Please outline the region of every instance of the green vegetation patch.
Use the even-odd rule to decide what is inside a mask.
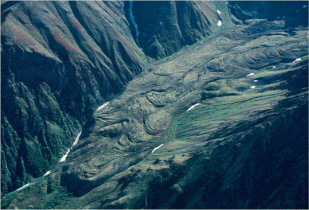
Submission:
[[[15,199],[19,192],[18,191],[14,191],[14,192],[9,193],[7,196],[1,199],[1,209],[6,209],[12,201],[14,199]]]
[[[283,93],[286,91],[277,90],[275,91],[269,91],[262,93],[257,93],[245,94],[233,96],[226,96],[224,97],[205,100],[197,106],[190,111],[184,112],[177,116],[172,124],[175,131],[175,137],[180,138],[184,133],[187,136],[191,136],[193,131],[196,135],[203,131],[214,129],[221,124],[226,123],[228,118],[232,122],[236,122],[246,118],[250,115],[265,110],[271,109],[279,100],[283,98]]]
[[[78,207],[74,205],[74,200],[72,200],[73,195],[64,187],[57,185],[53,185],[53,184],[50,186],[48,186],[48,191],[52,191],[51,192],[50,194],[47,194],[46,198],[43,200],[42,205],[38,208],[41,209],[59,209],[63,208],[60,206],[70,206],[70,208],[78,208]]]

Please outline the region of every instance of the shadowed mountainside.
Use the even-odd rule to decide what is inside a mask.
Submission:
[[[3,195],[31,181],[33,177],[39,177],[56,164],[74,140],[81,127],[96,108],[122,91],[125,85],[146,66],[148,53],[144,53],[137,44],[134,36],[132,23],[129,16],[129,2],[111,1],[104,2],[86,1],[23,1],[19,2],[1,1],[2,14],[1,33],[2,40],[1,47],[2,70],[1,81],[1,132],[1,183]],[[208,22],[215,23],[219,17],[213,16],[214,20],[206,19],[199,20],[200,27],[194,31],[201,33],[193,36],[190,44],[208,34],[201,32],[213,27],[217,24],[204,24]],[[174,41],[174,37],[161,41],[168,55],[180,49],[184,44],[170,50],[171,46],[167,43]],[[186,7],[195,13],[200,13],[198,5],[213,4],[200,2]],[[173,33],[174,29],[165,28],[165,34]],[[162,20],[169,19],[171,15],[167,12]],[[187,20],[194,24],[195,20],[188,15]],[[146,18],[149,14],[143,14],[142,18]],[[178,29],[185,30],[181,24]]]
[[[219,29],[231,27],[233,24],[228,10],[227,3],[223,1],[214,2],[200,1],[160,1],[159,6],[157,1],[138,1],[133,3],[133,10],[135,15],[135,21],[138,26],[139,35],[138,38],[140,47],[142,48],[146,55],[156,59],[162,58],[168,56],[177,51],[183,46],[188,44],[192,44],[204,37],[211,34]],[[219,20],[223,22],[222,27],[216,27]]]
[[[245,20],[258,18],[259,19],[266,19],[271,21],[278,20],[284,20],[286,27],[293,27],[301,25],[306,27],[308,24],[308,18],[306,18],[308,15],[308,2],[304,1],[231,1],[228,5],[229,8],[234,17],[241,21],[245,21]]]
[[[304,209],[308,208],[308,145],[308,28],[302,27],[285,29],[284,21],[249,20],[243,25],[217,33],[173,56],[150,65],[139,75],[129,83],[123,93],[114,99],[104,108],[95,112],[85,125],[79,142],[68,157],[67,162],[47,176],[39,179],[26,188],[9,194],[3,201],[3,208],[145,208],[149,209],[160,208],[297,208]]]

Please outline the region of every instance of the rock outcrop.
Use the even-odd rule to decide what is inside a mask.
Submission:
[[[159,3],[154,1],[136,1],[133,5],[133,10],[136,15],[135,20],[138,26],[139,36],[139,44],[145,53],[152,58],[159,59],[172,54],[180,49],[184,45],[192,44],[206,36],[210,35],[214,32],[230,27],[233,25],[226,2],[222,1],[215,2],[199,1],[163,1]],[[218,20],[223,22],[222,27],[217,26]]]
[[[230,10],[233,17],[231,18],[234,20],[243,22],[249,19],[266,19],[271,21],[278,20],[285,20],[285,27],[293,27],[301,25],[306,27],[308,24],[308,18],[305,18],[308,13],[308,2],[300,1],[276,1],[278,2],[270,1],[232,1],[227,4]]]

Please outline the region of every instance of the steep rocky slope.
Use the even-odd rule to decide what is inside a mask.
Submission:
[[[232,1],[227,4],[230,10],[234,17],[241,21],[245,21],[245,20],[258,18],[259,19],[266,19],[271,21],[276,20],[284,20],[287,27],[296,26],[300,25],[307,26],[308,24],[308,18],[306,18],[308,13],[308,2],[304,1]]]
[[[184,45],[191,44],[204,37],[211,34],[219,29],[227,28],[233,25],[227,5],[225,1],[212,2],[202,1],[163,1],[159,3],[155,1],[138,1],[133,4],[133,10],[136,15],[135,17],[135,21],[138,26],[138,31],[139,35],[137,37],[139,46],[143,49],[146,54],[155,59],[162,58],[171,54],[177,51]],[[223,22],[222,27],[217,27],[218,20]]]
[[[219,32],[188,48],[149,66],[127,85],[123,93],[114,99],[104,108],[95,112],[83,128],[80,140],[68,157],[66,162],[53,169],[50,175],[37,179],[31,185],[10,194],[3,200],[2,207],[9,208],[193,208],[308,208],[308,141],[308,27],[300,27],[285,29],[285,21],[250,20],[235,28]]]
[[[67,147],[71,144],[85,119],[94,111],[96,107],[121,90],[126,82],[132,79],[146,65],[146,59],[143,53],[134,43],[123,10],[123,3],[83,2],[8,2],[2,6],[2,104],[1,108],[2,116],[2,192],[10,191],[28,182],[30,178],[41,175],[63,155]]]
[[[44,173],[57,163],[66,150],[72,143],[80,130],[81,126],[96,108],[119,93],[129,81],[147,65],[147,57],[150,53],[142,51],[136,42],[134,28],[129,12],[129,2],[111,1],[104,2],[58,1],[23,1],[19,2],[1,1],[1,7],[2,11],[1,34],[2,39],[1,46],[2,73],[1,78],[1,144],[1,187],[2,195],[19,187]],[[190,44],[207,34],[203,32],[215,27],[218,16],[212,16],[198,20],[199,27],[194,30],[198,34],[190,36]],[[165,44],[174,41],[174,36],[160,41],[168,55],[180,49],[185,43],[170,50],[172,46]],[[202,3],[186,6],[192,13],[201,14],[199,4],[211,5],[212,10],[217,9],[210,3]],[[181,17],[194,24],[197,20],[185,15]],[[166,28],[164,34],[173,33],[174,29]],[[178,30],[185,30],[183,24],[180,20]],[[162,20],[169,19],[172,14],[166,13]],[[145,18],[149,14],[142,14],[141,18]],[[136,16],[135,11],[130,11]]]

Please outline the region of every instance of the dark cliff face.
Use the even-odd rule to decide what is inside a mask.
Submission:
[[[234,208],[297,208],[304,209],[308,208],[308,116],[308,27],[286,28],[285,21],[251,20],[239,26],[219,32],[168,58],[150,65],[138,76],[129,82],[122,94],[115,98],[103,109],[95,111],[84,127],[80,140],[68,157],[67,162],[52,171],[50,175],[41,178],[22,190],[11,193],[3,200],[3,208],[86,208],[90,209],[123,208],[145,209],[164,208],[189,208],[193,209]]]
[[[44,173],[57,162],[74,140],[82,125],[96,108],[122,91],[126,84],[147,65],[147,56],[161,58],[177,51],[186,44],[191,44],[202,37],[208,35],[219,17],[214,15],[216,11],[212,3],[208,5],[211,15],[207,16],[204,11],[208,3],[177,2],[177,6],[170,2],[157,2],[158,8],[165,8],[166,13],[159,20],[151,19],[151,23],[158,25],[160,20],[165,25],[164,30],[152,30],[151,24],[147,26],[142,20],[146,20],[149,16],[149,2],[134,2],[133,12],[142,34],[140,38],[141,46],[136,43],[136,33],[129,12],[129,2],[73,2],[21,2],[1,1],[2,12],[1,33],[2,40],[1,47],[2,70],[1,74],[1,115],[1,124],[2,128],[1,149],[2,172],[1,187],[3,195],[19,187]],[[147,42],[157,36],[163,51],[155,53],[147,49],[153,45],[153,41]],[[138,8],[148,8],[146,13],[139,13]],[[175,39],[176,29],[184,34]],[[150,36],[145,36],[144,31],[152,31]],[[179,16],[175,15],[176,10],[183,10]],[[154,11],[156,15],[160,15],[163,11]],[[177,28],[172,27],[176,20]],[[143,52],[141,47],[145,48]]]
[[[138,1],[133,3],[133,10],[135,15],[135,21],[138,26],[139,35],[138,38],[140,47],[144,50],[145,54],[156,59],[162,58],[171,54],[179,50],[182,46],[193,43],[219,29],[230,27],[232,24],[231,19],[228,13],[226,2],[211,2],[199,1],[195,2],[191,1],[162,1],[159,3],[155,1]],[[224,23],[222,28],[218,27],[217,22],[221,19]],[[219,15],[217,10],[221,11],[225,15]]]
[[[284,20],[286,27],[293,27],[301,25],[306,26],[308,25],[308,18],[306,18],[308,11],[308,2],[302,1],[230,1],[228,6],[233,16],[242,21],[245,21],[249,19],[266,19],[271,21],[278,20]]]

